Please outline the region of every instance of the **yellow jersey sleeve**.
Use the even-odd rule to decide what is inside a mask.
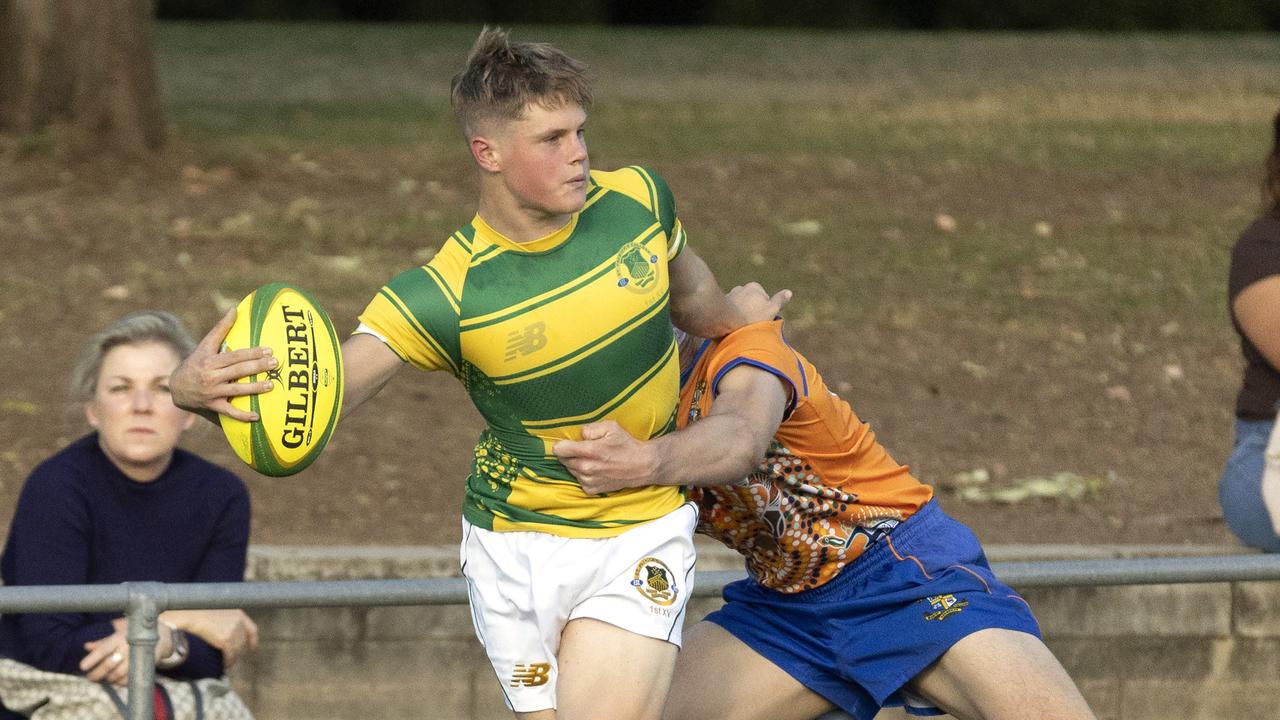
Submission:
[[[402,273],[382,287],[359,317],[360,323],[381,337],[400,358],[423,370],[445,370],[458,376],[462,365],[459,331],[460,304],[470,253],[461,243],[451,240],[428,264]]]

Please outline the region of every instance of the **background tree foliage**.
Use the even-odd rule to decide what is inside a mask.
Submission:
[[[160,17],[194,19],[306,19],[384,21],[598,24],[778,26],[824,28],[1082,30],[1218,30],[1259,31],[1280,29],[1280,0],[1216,0],[1207,3],[1194,0],[1072,0],[1054,3],[1032,0],[773,0],[566,0],[476,0],[462,4],[445,0],[159,0]]]
[[[59,123],[70,129],[74,145],[134,153],[156,149],[163,143],[164,135],[152,41],[154,3],[149,0],[0,0],[0,128],[25,135]]]

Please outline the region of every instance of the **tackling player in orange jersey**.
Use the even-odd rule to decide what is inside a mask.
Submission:
[[[729,298],[754,322],[714,342],[686,337],[682,343],[679,432],[639,441],[611,422],[584,427],[583,440],[558,442],[554,451],[589,492],[602,493],[651,484],[686,484],[701,510],[698,529],[744,554],[749,577],[724,588],[725,605],[686,633],[665,712],[665,719],[810,720],[836,705],[859,720],[871,720],[883,706],[904,706],[914,714],[949,713],[957,718],[1071,720],[1094,717],[1072,680],[1040,639],[1038,627],[1025,602],[993,575],[975,535],[940,510],[930,488],[893,460],[847,403],[829,391],[810,362],[787,345],[772,310],[789,297],[787,290],[771,298],[755,283],[732,291]]]

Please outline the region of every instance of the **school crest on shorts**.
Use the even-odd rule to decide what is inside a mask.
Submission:
[[[669,606],[673,604],[678,596],[679,590],[676,584],[674,575],[662,561],[654,557],[646,557],[637,564],[634,576],[631,583],[637,590],[642,595],[659,606]]]
[[[954,614],[961,612],[970,602],[959,600],[952,594],[946,594],[925,598],[924,602],[930,605],[933,611],[923,614],[926,621],[941,621]]]
[[[656,284],[659,276],[658,264],[659,256],[640,242],[636,241],[625,244],[615,257],[615,270],[618,277],[618,286],[637,292],[646,292]]]

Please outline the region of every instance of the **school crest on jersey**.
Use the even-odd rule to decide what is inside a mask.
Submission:
[[[969,603],[963,600],[958,600],[953,594],[944,594],[925,598],[924,602],[928,603],[933,611],[923,614],[926,621],[941,621],[954,614],[961,612]]]
[[[676,584],[674,575],[662,561],[654,557],[646,557],[637,564],[631,584],[645,597],[656,604],[662,606],[669,606],[673,604],[678,596],[679,590]]]
[[[632,242],[625,245],[615,257],[615,270],[618,277],[618,286],[637,292],[646,292],[655,287],[659,276],[659,256],[640,242]]]

